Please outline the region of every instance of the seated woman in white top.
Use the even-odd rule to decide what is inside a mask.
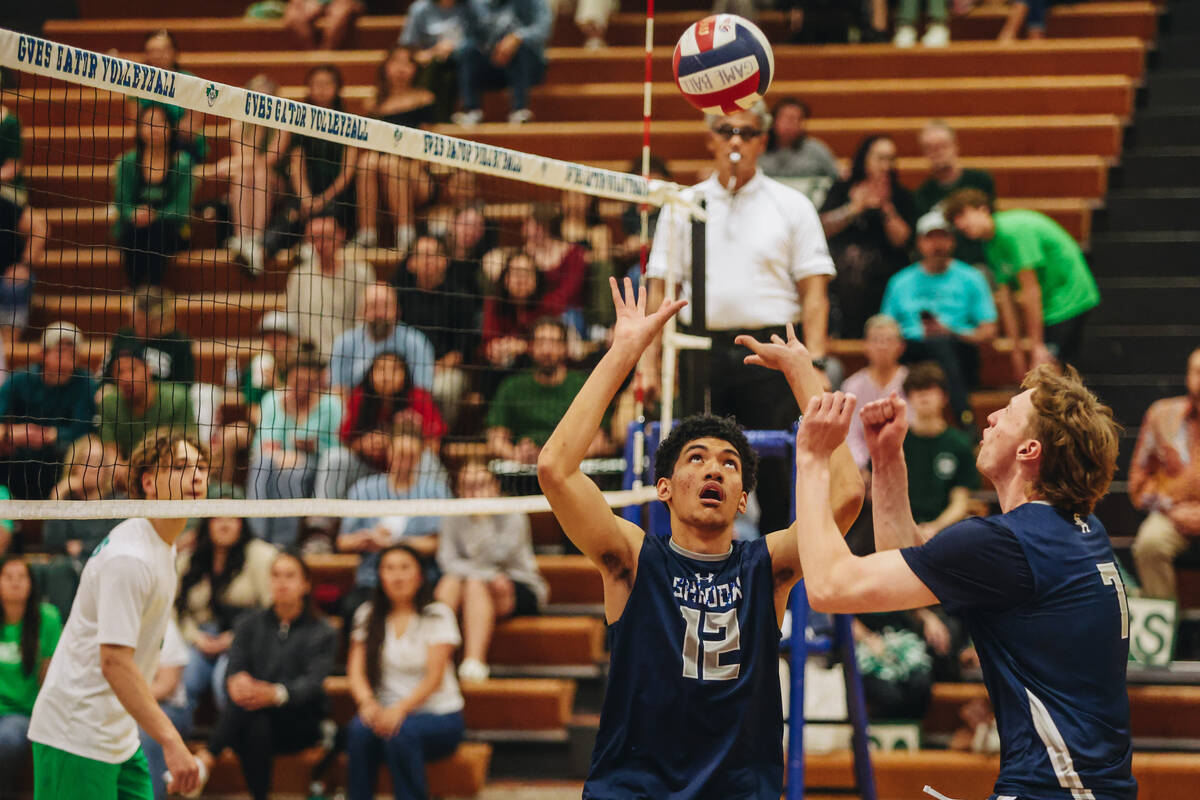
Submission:
[[[532,543],[529,516],[523,513],[444,517],[438,542],[437,561],[443,575],[434,594],[437,599],[461,614],[465,642],[462,662],[457,675],[464,682],[485,680],[489,674],[486,658],[496,622],[510,617],[537,614],[548,598],[547,583],[538,570]],[[499,497],[500,489],[497,479],[483,463],[472,462],[461,468],[457,481],[458,497],[478,498]]]
[[[454,675],[453,654],[461,640],[454,614],[447,606],[433,601],[433,588],[425,579],[417,552],[403,543],[383,550],[377,565],[378,580],[372,599],[356,611],[346,670],[358,713],[349,726],[347,742],[350,800],[373,799],[380,763],[387,762],[396,800],[419,800],[428,797],[424,763],[452,755],[464,736],[463,699]]]

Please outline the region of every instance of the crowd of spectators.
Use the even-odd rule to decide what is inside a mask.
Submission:
[[[232,153],[216,170],[229,181],[227,250],[255,279],[274,261],[289,268],[283,307],[260,317],[250,359],[231,358],[221,409],[204,409],[194,342],[176,326],[170,259],[189,247],[196,169],[210,154],[198,120],[174,105],[141,101],[135,107],[136,144],[113,164],[114,240],[133,294],[128,323],[107,344],[97,370],[84,334],[68,320],[45,326],[35,361],[0,384],[0,482],[14,498],[94,500],[125,496],[129,454],[146,435],[164,426],[202,436],[212,445],[215,483],[251,499],[421,500],[500,495],[504,461],[528,467],[584,381],[587,352],[604,346],[607,278],[626,274],[638,261],[635,208],[626,208],[617,228],[612,211],[581,192],[530,205],[503,244],[472,172],[442,174],[409,160],[249,124],[232,126]],[[331,671],[334,633],[313,611],[311,576],[295,545],[363,554],[353,588],[337,606],[350,630],[348,673],[358,713],[348,732],[351,797],[370,797],[380,765],[422,797],[425,761],[453,752],[464,732],[453,656],[462,645],[461,680],[487,679],[487,651],[496,621],[541,610],[548,590],[535,565],[527,515],[202,520],[179,564],[178,628],[168,634],[154,694],[183,729],[209,695],[218,712],[207,753],[236,752],[255,798],[269,793],[271,757],[319,742],[327,708],[320,681]],[[840,384],[861,400],[905,397],[911,426],[905,447],[915,519],[937,531],[967,515],[975,487],[970,392],[979,385],[981,350],[998,336],[1028,339],[1032,349],[1012,348],[1013,378],[1037,363],[1072,360],[1099,294],[1078,244],[1055,221],[1033,210],[997,211],[991,175],[962,165],[953,128],[935,120],[919,136],[931,172],[914,191],[899,180],[897,143],[886,134],[869,136],[844,160],[806,130],[812,110],[799,98],[784,98],[753,128],[711,129],[724,142],[762,140],[761,173],[801,190],[814,204],[836,273],[828,287],[831,335],[862,340],[867,365]],[[528,90],[541,80],[554,12],[544,0],[416,0],[397,46],[383,58],[367,114],[405,126],[482,122],[482,89],[509,89],[511,123],[530,121]],[[1186,397],[1148,410],[1130,481],[1137,503],[1151,512],[1133,549],[1149,596],[1174,596],[1170,564],[1200,527],[1200,495],[1192,469],[1200,357],[1193,353]],[[857,626],[874,714],[920,717],[937,657],[956,659],[965,648],[939,614],[931,612],[902,619],[863,619]],[[34,676],[52,650],[61,624],[52,604],[41,603],[27,563],[11,558],[0,565],[1,643],[18,642],[19,664],[0,659],[0,768],[21,755]],[[25,329],[36,269],[44,262],[45,215],[29,206],[20,172],[20,125],[12,111],[0,107],[0,307],[5,325]],[[365,7],[356,0],[291,0],[284,20],[302,41],[337,47]],[[115,521],[54,521],[43,527],[44,548],[81,564]],[[307,103],[342,110],[343,76],[324,64],[306,76]],[[575,19],[591,48],[602,47],[611,3],[579,0]],[[804,36],[848,12],[835,3],[795,2],[792,26]],[[146,37],[145,61],[178,70],[177,47],[167,31]],[[485,457],[451,470],[443,445],[454,436],[479,439]],[[896,46],[914,46],[921,3],[905,0],[897,13]],[[946,2],[929,2],[924,46],[948,43]],[[624,431],[605,424],[588,455],[615,455]],[[1044,24],[1044,2],[1014,3],[1033,37]],[[396,268],[387,274],[366,257],[379,244],[391,244]],[[883,35],[878,2],[859,17],[867,38]],[[851,431],[851,450],[864,472],[870,468],[860,431]],[[268,95],[280,87],[261,75],[248,86]]]

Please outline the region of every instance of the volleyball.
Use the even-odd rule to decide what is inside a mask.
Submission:
[[[676,84],[687,101],[702,112],[714,114],[731,114],[749,108],[765,94],[773,78],[774,64],[772,48],[760,29],[746,18],[731,14],[715,14],[697,21],[687,28],[678,41],[674,51],[672,67]]]

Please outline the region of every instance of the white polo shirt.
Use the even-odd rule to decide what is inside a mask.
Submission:
[[[814,275],[835,275],[835,270],[818,213],[810,200],[799,192],[765,176],[760,169],[737,193],[731,193],[713,176],[688,190],[705,200],[708,218],[706,229],[706,281],[707,327],[711,330],[743,330],[799,322],[802,309],[796,282]],[[661,212],[647,265],[647,277],[665,279],[672,268],[683,299],[691,300],[691,227],[688,211],[671,205]],[[691,305],[680,311],[680,322],[691,324]]]
[[[176,593],[175,547],[167,545],[146,519],[133,518],[116,525],[89,560],[83,572],[73,605],[34,708],[28,733],[28,739],[83,757],[112,764],[122,763],[134,755],[139,746],[137,724],[121,704],[101,671],[100,645],[108,644],[132,647],[135,665],[148,683],[153,680]]]

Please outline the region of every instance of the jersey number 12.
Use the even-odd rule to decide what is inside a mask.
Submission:
[[[740,632],[735,608],[717,612],[703,610],[680,605],[679,609],[685,621],[685,630],[682,650],[683,678],[700,679],[701,650],[703,650],[703,680],[736,680],[740,673],[740,663],[719,663],[723,654],[740,650]],[[720,636],[720,639],[702,639],[700,633]]]

